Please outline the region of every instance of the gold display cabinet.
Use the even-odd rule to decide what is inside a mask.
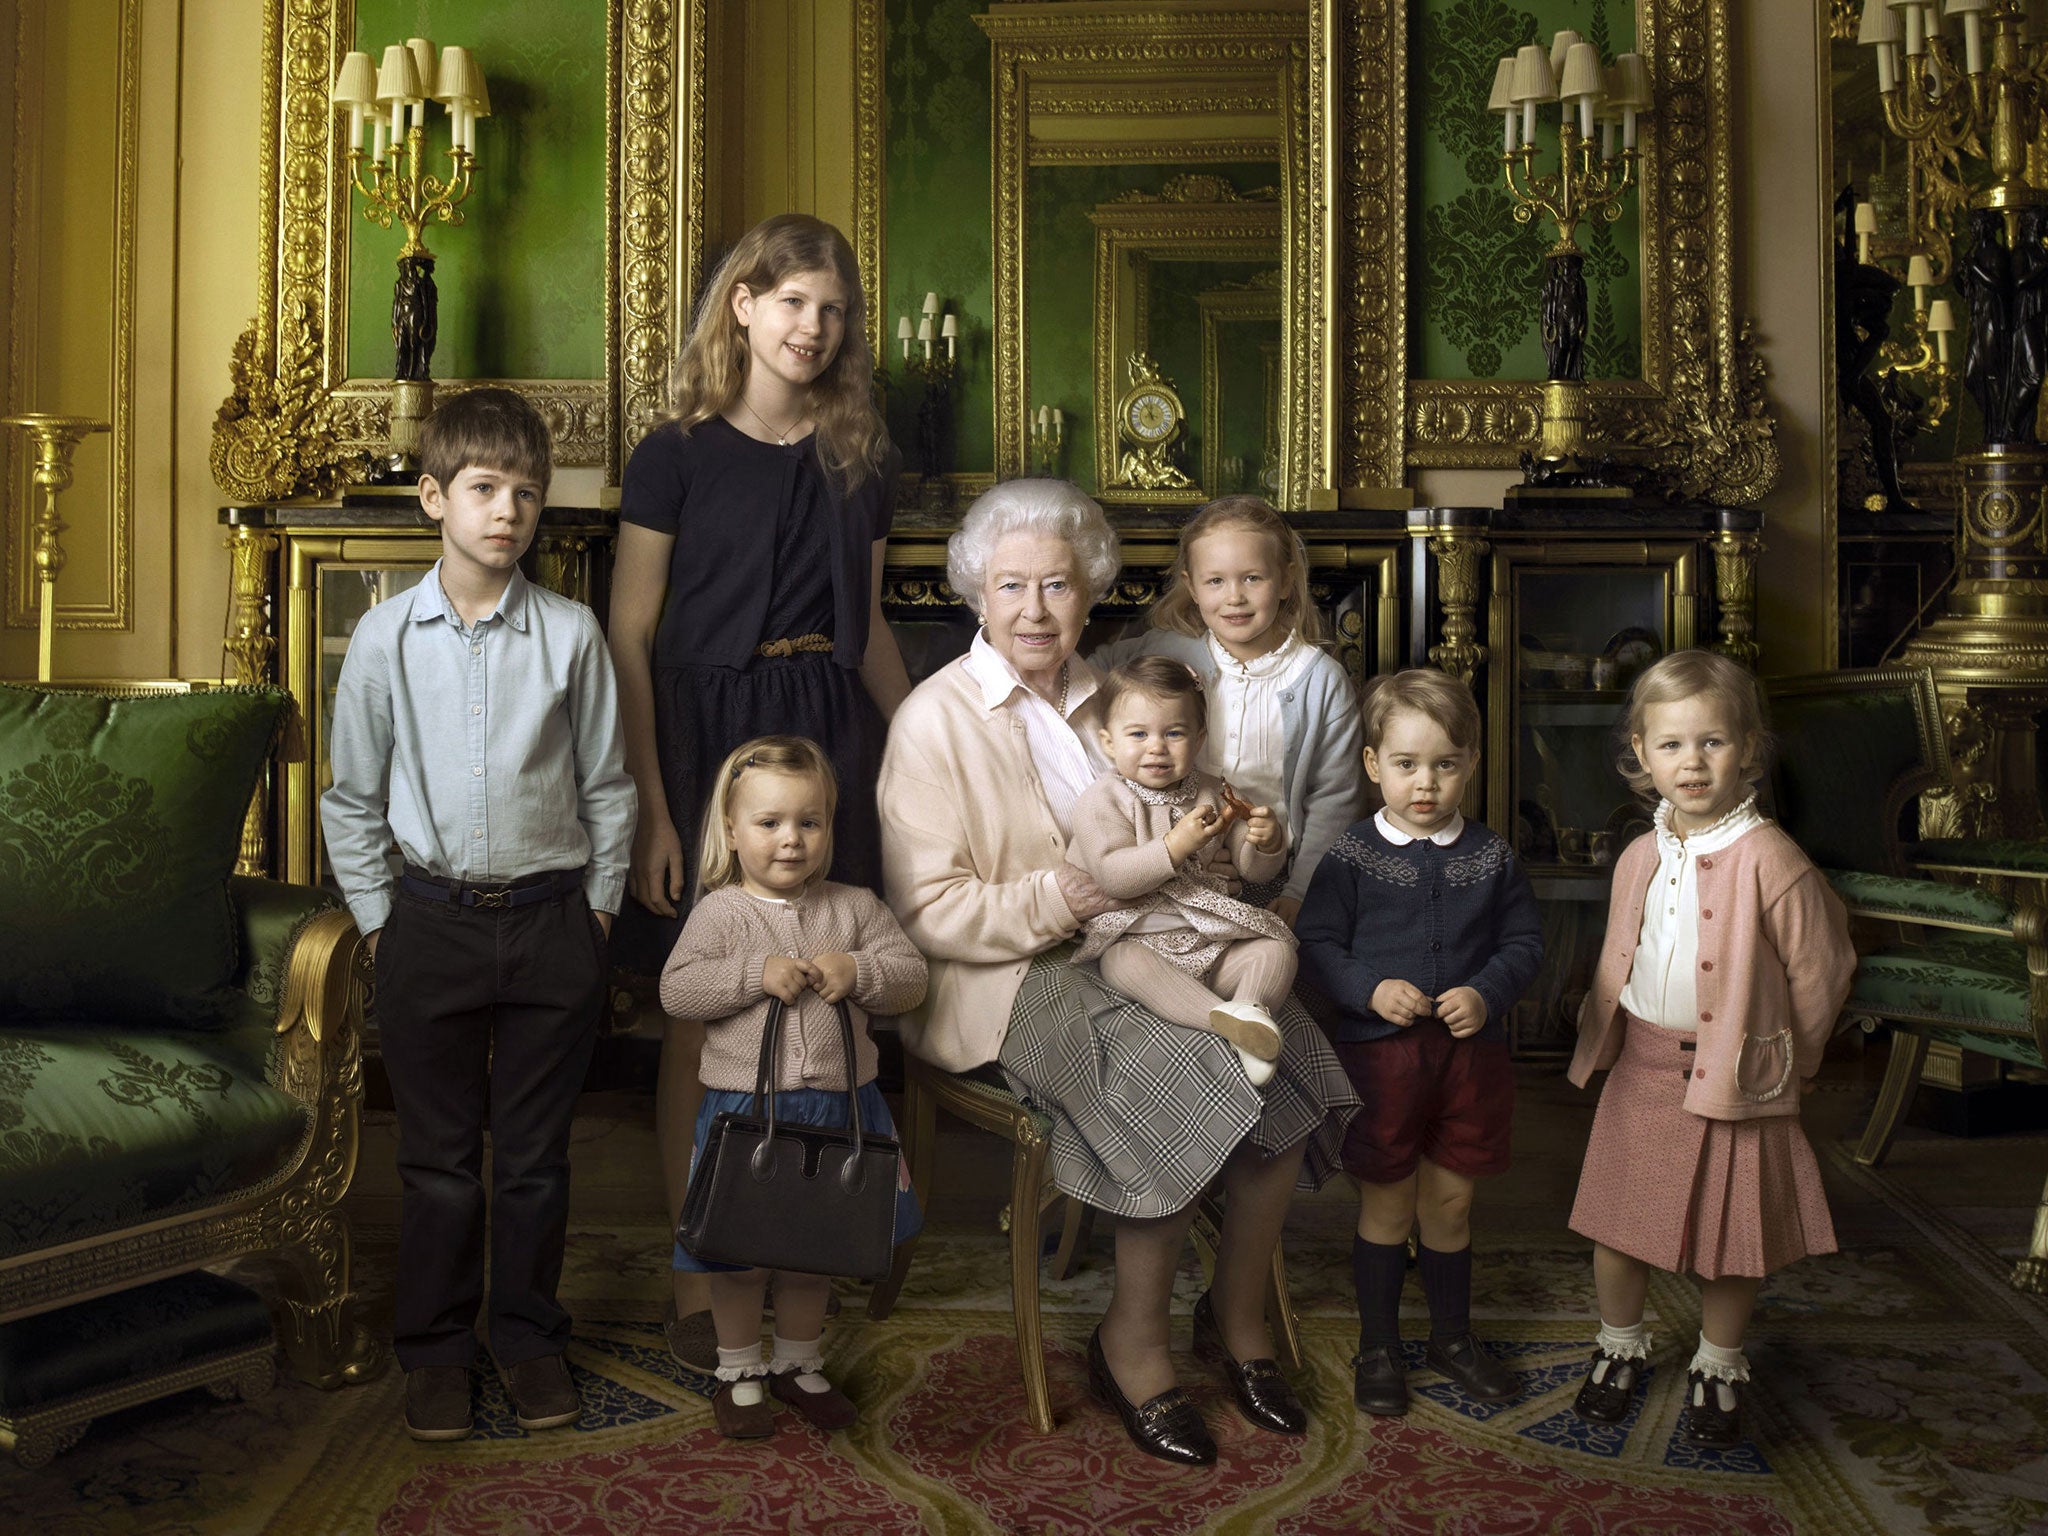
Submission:
[[[1627,692],[1642,668],[1669,652],[1704,643],[1754,669],[1754,589],[1762,515],[1749,510],[1712,507],[1614,508],[1423,509],[1409,514],[1417,594],[1418,650],[1474,687],[1486,723],[1483,758],[1464,807],[1510,841],[1530,877],[1543,914],[1544,967],[1510,1022],[1510,1039],[1522,1056],[1568,1053],[1604,935],[1612,868],[1625,844],[1650,827],[1649,813],[1616,771]]]
[[[335,690],[354,627],[373,604],[414,587],[440,554],[439,530],[419,512],[416,496],[345,498],[341,504],[284,502],[223,507],[219,514],[233,558],[233,591],[225,645],[238,681],[279,681],[299,703],[308,750],[285,768],[272,792],[268,818],[253,817],[242,860],[248,872],[274,872],[288,882],[331,886],[319,826],[319,796],[330,783],[329,748]],[[552,506],[543,512],[538,536],[521,564],[529,579],[604,612],[608,595],[609,546],[615,536],[616,512]]]

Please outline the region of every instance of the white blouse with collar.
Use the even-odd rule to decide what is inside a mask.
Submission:
[[[1696,970],[1698,962],[1699,903],[1696,865],[1700,855],[1718,852],[1764,821],[1753,794],[1716,822],[1681,839],[1670,828],[1671,803],[1661,801],[1653,819],[1659,858],[1652,880],[1629,978],[1620,995],[1620,1005],[1633,1016],[1666,1029],[1689,1031],[1697,1028]]]

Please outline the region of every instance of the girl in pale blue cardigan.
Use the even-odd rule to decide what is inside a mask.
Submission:
[[[1102,649],[1090,661],[1105,668],[1143,654],[1166,654],[1190,666],[1209,692],[1210,727],[1200,767],[1228,781],[1252,803],[1284,808],[1292,862],[1279,878],[1245,888],[1242,899],[1266,906],[1292,924],[1315,868],[1332,843],[1363,814],[1362,737],[1355,689],[1341,666],[1320,647],[1322,623],[1308,595],[1307,558],[1299,537],[1272,506],[1257,496],[1233,495],[1206,504],[1184,527],[1168,588],[1152,609],[1146,633]]]

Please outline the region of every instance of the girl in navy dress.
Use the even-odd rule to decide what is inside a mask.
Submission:
[[[640,794],[627,901],[614,938],[615,963],[651,975],[659,972],[688,916],[690,876],[698,861],[696,811],[708,801],[720,763],[739,742],[768,733],[808,737],[822,746],[844,790],[833,826],[834,881],[878,887],[881,861],[873,794],[887,718],[910,688],[900,653],[880,611],[880,585],[898,464],[875,399],[863,293],[852,249],[837,228],[804,214],[770,217],[743,236],[711,276],[670,381],[670,413],[636,447],[624,472],[609,621],[629,769]],[[669,1020],[657,1087],[657,1119],[671,1219],[687,1187],[703,1021]],[[712,1370],[718,1359],[702,1277],[678,1270],[668,1342],[683,1363]]]

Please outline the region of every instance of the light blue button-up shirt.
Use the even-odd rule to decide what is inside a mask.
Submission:
[[[366,935],[385,925],[402,860],[455,880],[492,884],[553,870],[586,869],[585,888],[592,909],[616,913],[623,897],[636,810],[636,790],[625,770],[615,679],[604,639],[590,608],[529,583],[515,568],[494,612],[466,628],[440,587],[438,561],[415,588],[376,605],[361,620],[350,642],[338,684],[330,751],[333,782],[321,799],[329,862],[359,928]]]

